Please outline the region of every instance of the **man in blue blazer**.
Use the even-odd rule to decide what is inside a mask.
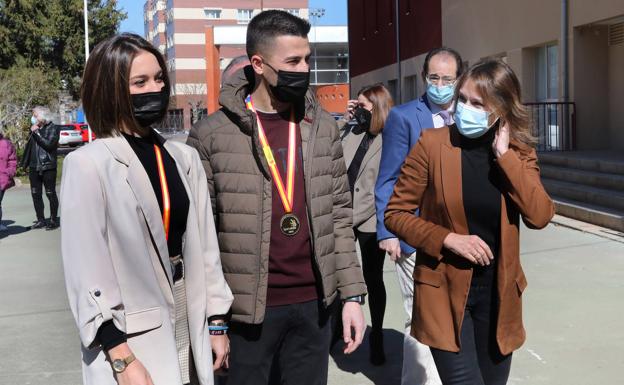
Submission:
[[[409,152],[419,139],[422,130],[430,128],[439,128],[453,123],[452,116],[454,86],[462,71],[462,59],[457,52],[449,48],[443,47],[430,51],[425,58],[422,75],[427,88],[426,93],[417,99],[393,108],[387,118],[383,132],[383,145],[379,172],[375,190],[377,225],[377,236],[380,248],[386,251],[396,266],[397,273],[408,319],[404,346],[402,384],[421,384],[426,385],[441,384],[435,365],[428,347],[421,344],[410,335],[410,330],[414,285],[413,278],[416,250],[388,231],[384,224],[384,213],[402,166]]]

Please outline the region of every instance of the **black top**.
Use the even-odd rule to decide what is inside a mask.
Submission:
[[[495,271],[495,266],[499,257],[501,208],[501,195],[498,168],[492,148],[495,132],[494,128],[478,139],[471,139],[461,136],[460,146],[462,150],[461,162],[462,172],[462,188],[464,208],[470,234],[478,236],[489,246],[495,258],[489,266],[475,266],[474,270],[473,281],[491,279]]]
[[[164,139],[150,130],[150,135],[144,138],[132,136],[124,134],[125,137],[144,167],[152,186],[162,214],[163,210],[163,199],[154,146],[155,143],[161,150],[163,161],[170,197],[170,205],[171,211],[169,236],[167,242],[168,246],[169,256],[173,257],[181,254],[182,250],[182,239],[185,232],[189,208],[189,200],[187,193],[177,169],[174,159],[169,154],[164,147]]]
[[[163,210],[163,201],[154,145],[155,143],[161,150],[167,183],[170,195],[170,205],[171,211],[169,236],[167,240],[169,255],[173,257],[181,254],[183,236],[186,230],[186,223],[190,205],[188,196],[173,159],[164,147],[164,139],[150,130],[150,135],[144,138],[137,137],[124,134],[125,137],[144,167],[153,188],[162,214]],[[98,330],[97,338],[105,351],[127,341],[126,334],[116,328],[112,321],[105,321]]]

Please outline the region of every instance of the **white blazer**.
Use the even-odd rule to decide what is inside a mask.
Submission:
[[[127,333],[130,347],[149,372],[155,385],[182,385],[175,341],[175,316],[169,256],[160,209],[145,169],[124,137],[100,139],[68,155],[64,162],[61,189],[61,241],[66,285],[70,306],[77,324],[82,345],[83,378],[86,385],[115,385],[112,368],[101,348],[95,340],[98,329],[103,322],[112,320],[118,329]],[[181,143],[168,141],[163,145],[175,161],[190,201],[186,232],[183,239],[183,251],[190,337],[196,370],[202,385],[213,385],[212,354],[207,325],[207,317],[228,313],[233,297],[223,276],[216,233],[204,169],[196,151]]]

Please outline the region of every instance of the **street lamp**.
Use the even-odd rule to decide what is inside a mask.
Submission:
[[[83,3],[84,22],[85,34],[85,66],[89,56],[89,52],[88,23],[88,6],[87,4],[88,0],[84,0]],[[90,126],[86,120],[86,116],[85,119],[86,124],[87,122],[88,132],[88,142],[91,143],[92,141],[92,131]]]
[[[325,8],[311,8],[309,11],[309,16],[313,19],[314,33],[314,44],[313,48],[314,64],[314,79],[315,79],[314,83],[318,85],[318,75],[317,52],[317,32],[318,22],[319,18],[323,17],[325,13]]]

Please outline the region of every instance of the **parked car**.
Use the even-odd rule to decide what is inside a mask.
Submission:
[[[74,124],[69,124],[67,125],[61,125],[60,130],[59,145],[63,146],[67,146],[74,147],[79,145],[83,143],[83,139],[81,131],[77,131]]]
[[[65,126],[73,126],[75,130],[79,131],[81,134],[83,143],[89,142],[89,138],[88,134],[89,128],[87,124],[81,123],[72,123]],[[92,130],[91,134],[92,140],[95,140],[95,134]]]

